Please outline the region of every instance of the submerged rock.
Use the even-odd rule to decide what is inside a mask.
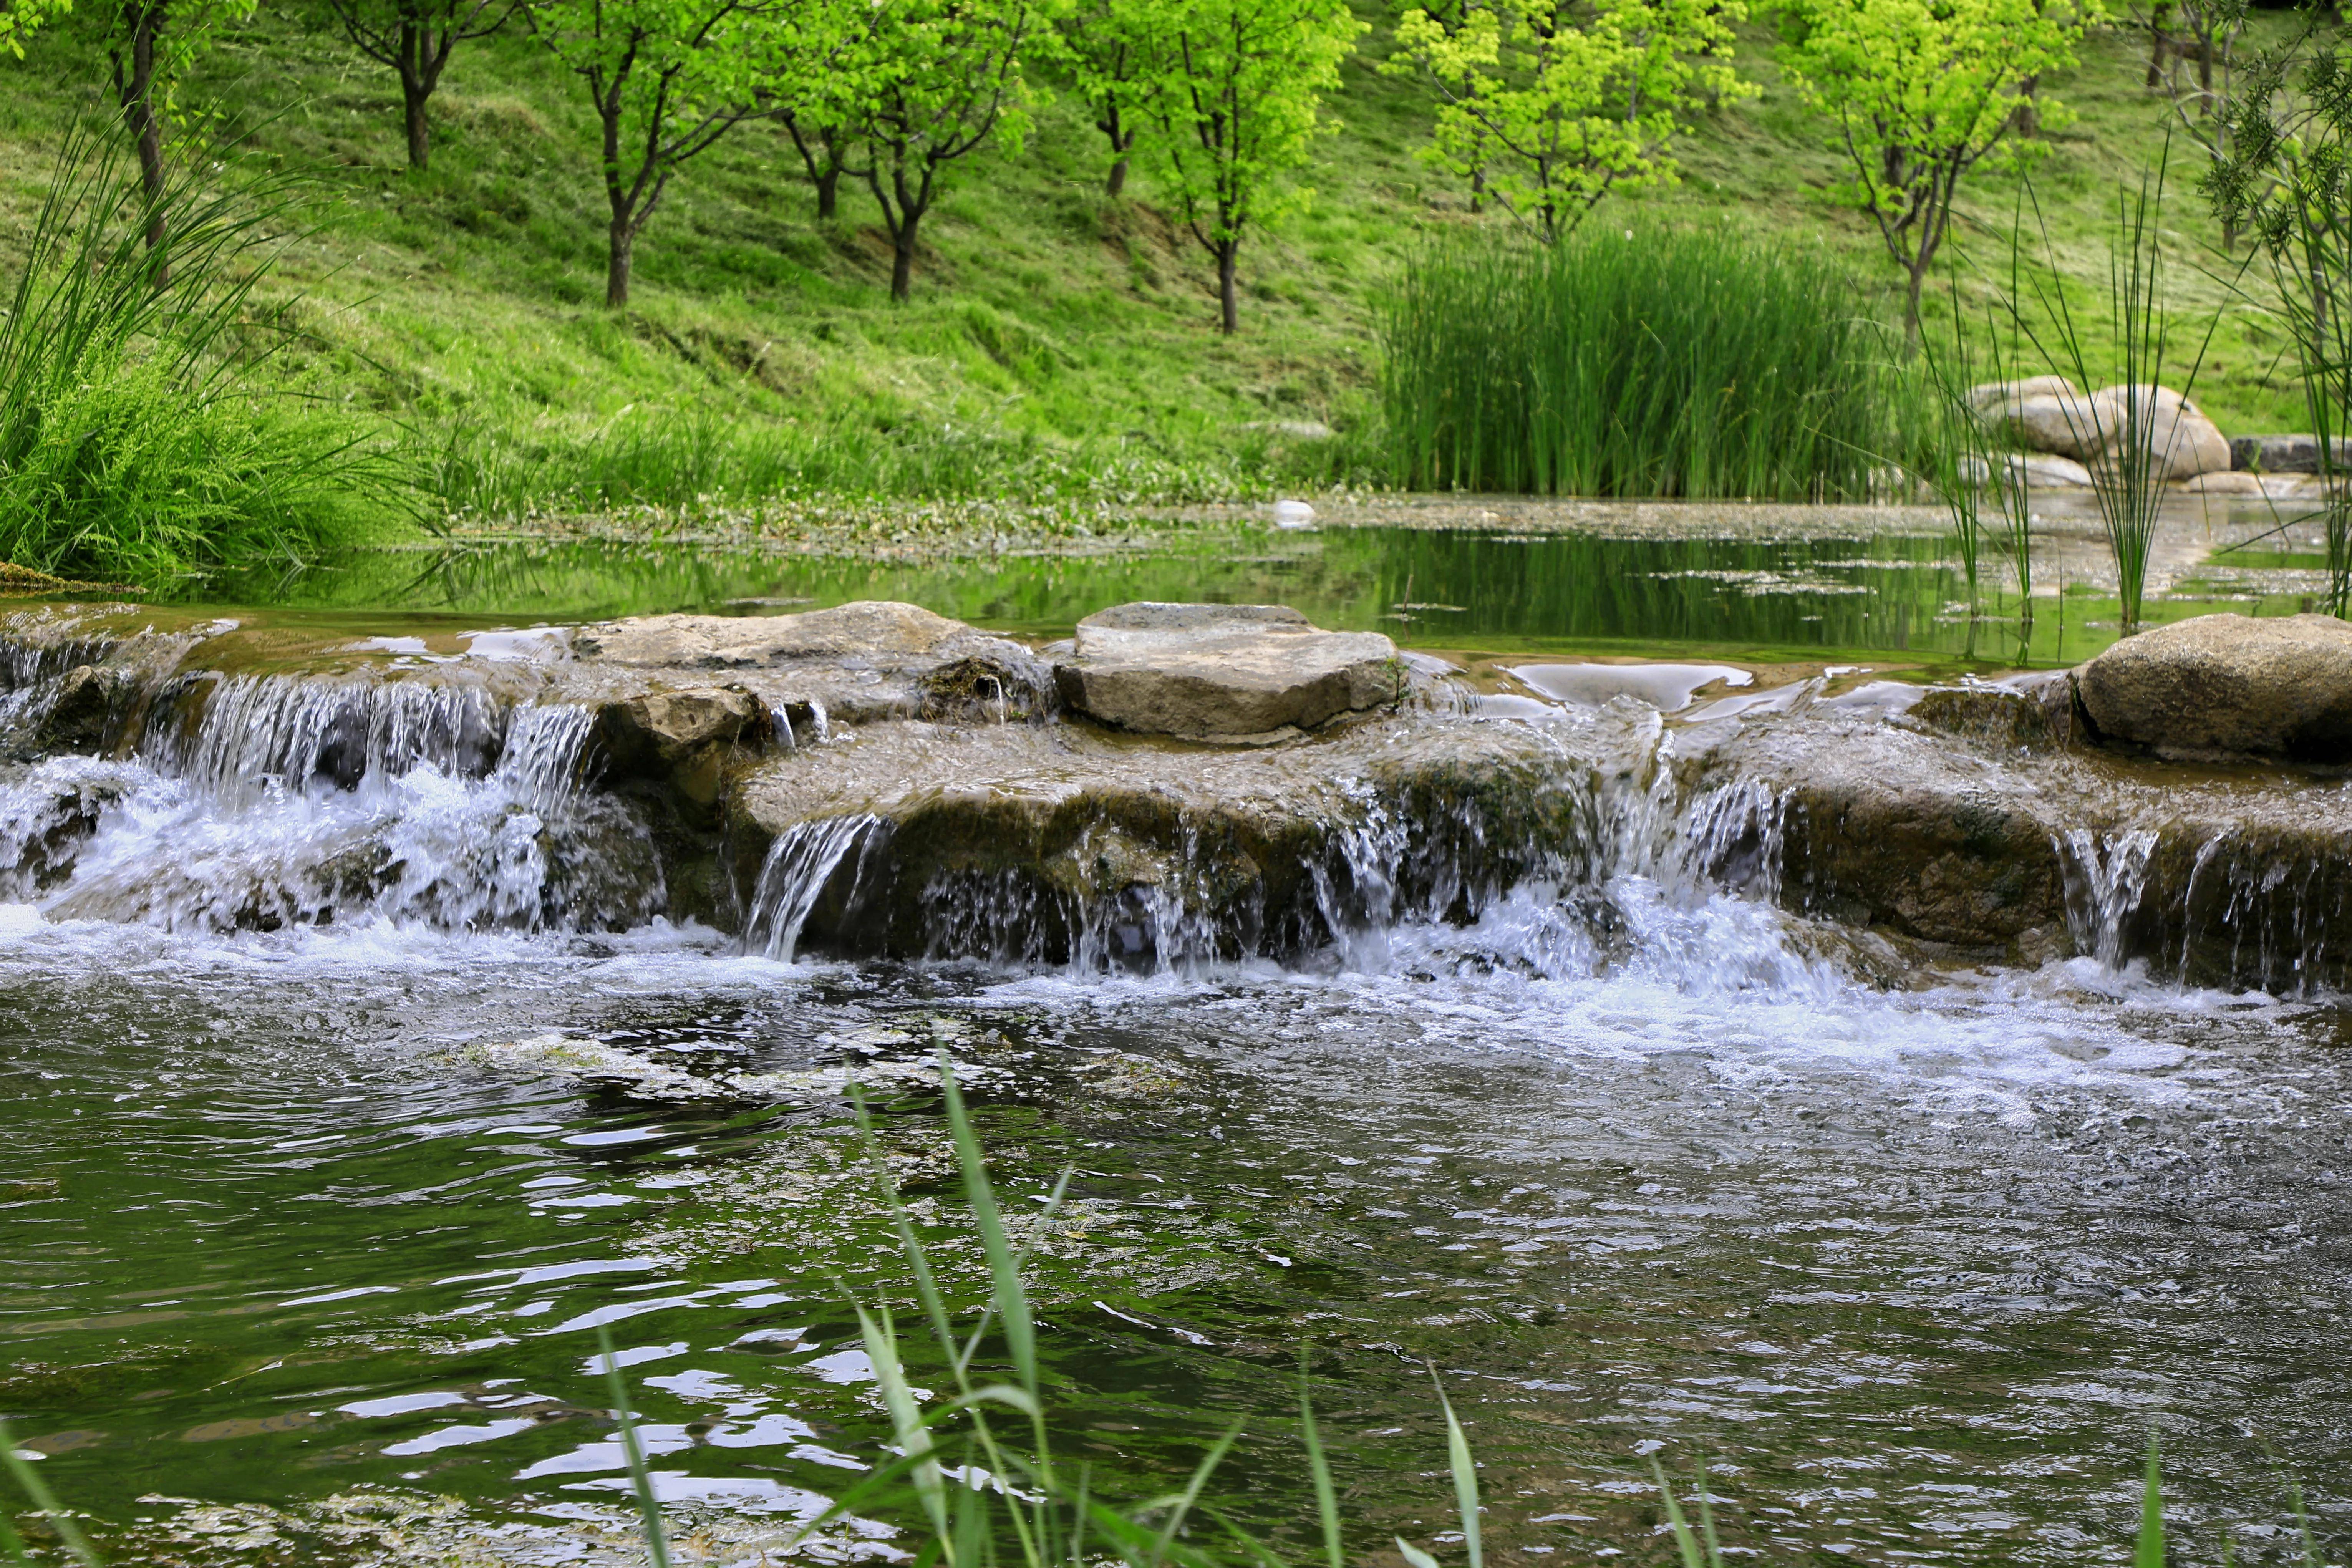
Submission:
[[[1108,608],[1078,622],[1073,650],[1054,671],[1065,702],[1092,719],[1130,731],[1199,739],[1248,739],[1316,728],[1335,719],[1394,706],[1407,690],[1407,672],[1389,637],[1374,633],[1325,633],[1286,606],[1139,603]]]
[[[2268,618],[2218,613],[2159,627],[2119,642],[2076,670],[2075,687],[2097,740],[2180,760],[2223,760],[2246,757],[2321,763],[2352,762],[2352,625],[2322,614]]]

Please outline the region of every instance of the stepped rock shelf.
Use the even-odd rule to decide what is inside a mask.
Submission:
[[[0,618],[0,901],[35,902],[48,916],[226,929],[380,919],[593,931],[690,919],[740,934],[748,952],[1150,969],[1258,957],[1304,963],[1376,962],[1391,932],[1440,923],[1472,933],[1507,907],[1604,963],[1623,924],[1622,889],[1771,901],[1808,918],[1863,971],[1896,984],[1925,963],[2038,963],[2074,953],[2208,984],[2294,989],[2342,984],[2352,967],[2352,795],[2335,783],[2352,730],[2326,697],[2352,636],[2332,620],[2205,617],[2124,643],[2081,670],[1932,689],[1878,679],[1766,683],[1728,666],[1452,666],[1367,634],[1323,633],[1280,606],[1124,605],[1087,617],[1071,642],[1036,648],[898,603],[772,616],[674,616],[532,630],[383,630],[289,616],[221,621],[129,605],[43,605]]]

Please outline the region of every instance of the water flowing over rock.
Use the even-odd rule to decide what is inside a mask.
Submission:
[[[1045,661],[1022,646],[903,605],[855,605],[798,617],[667,617],[596,626],[366,637],[99,605],[23,612],[0,620],[0,896],[47,916],[213,930],[365,924],[600,932],[665,920],[733,932],[748,953],[1168,972],[1243,962],[1412,971],[1467,966],[1549,976],[1650,964],[1678,984],[1804,985],[1819,963],[1898,985],[1940,963],[2039,964],[2068,954],[2203,984],[2303,991],[2352,981],[2352,795],[2316,785],[2294,759],[2347,754],[2352,629],[2321,618],[2211,617],[2131,639],[2080,671],[1924,689],[1899,681],[1755,685],[1738,666],[1528,665],[1499,693],[1424,675],[1365,692],[1340,658],[1337,686],[1255,744],[1138,733],[1061,707]],[[1227,634],[1315,649],[1328,637],[1281,608],[1157,607],[1107,615],[1084,633],[1096,654],[1171,646],[1180,670]],[[2262,754],[2288,765],[2217,770],[2147,760],[2146,752]],[[1398,682],[1384,638],[1360,637],[1374,669]]]
[[[2352,625],[2318,614],[2269,619],[2227,614],[2200,616],[2151,630],[2118,643],[2082,667],[2075,680],[2084,711],[2103,741],[2185,761],[2254,757],[2330,763],[2352,760]]]
[[[1055,668],[1063,698],[1072,708],[1105,723],[1138,733],[1240,740],[1315,728],[1339,717],[1396,705],[1407,689],[1406,672],[1390,638],[1374,633],[1324,633],[1287,606],[1141,603],[1101,611],[1077,623],[1073,652]]]

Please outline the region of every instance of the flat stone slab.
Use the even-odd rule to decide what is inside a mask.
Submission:
[[[1205,740],[1245,740],[1316,728],[1339,718],[1394,707],[1407,689],[1407,673],[1391,639],[1379,634],[1323,632],[1287,606],[1145,603],[1117,605],[1079,621],[1071,651],[1054,669],[1060,694],[1068,707],[1098,721],[1131,731]]]
[[[2322,614],[2265,618],[2217,613],[2141,633],[2113,646],[2076,670],[2076,689],[2097,738],[2183,761],[2251,757],[2315,763],[2352,762],[2352,625]]]

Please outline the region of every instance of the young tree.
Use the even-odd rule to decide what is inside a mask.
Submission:
[[[821,221],[830,221],[837,216],[839,184],[846,169],[847,147],[839,128],[787,109],[778,114],[802,160],[816,195],[817,216]]]
[[[2051,0],[1797,0],[1782,13],[1789,38],[1780,54],[1785,68],[1810,106],[1835,117],[1856,178],[1841,193],[1873,216],[1888,253],[1906,272],[1906,339],[1916,346],[1923,282],[1947,234],[1958,187],[1969,172],[1997,155],[2014,164],[2038,146],[2011,137],[2026,80],[2070,66],[2096,0],[2071,5]],[[2042,98],[2036,112],[2047,123],[2062,107]]]
[[[1055,47],[1051,0],[876,0],[847,7],[860,17],[835,47],[833,67],[809,86],[811,109],[842,129],[859,152],[846,171],[866,183],[877,202],[893,246],[891,297],[903,301],[910,291],[920,224],[939,196],[947,167],[997,140],[1016,149],[1025,130],[1032,89],[1026,72]]]
[[[1673,184],[1679,171],[1668,150],[1683,112],[1699,100],[1723,101],[1753,96],[1758,89],[1738,79],[1728,63],[1734,24],[1746,16],[1745,0],[1455,0],[1436,8],[1408,8],[1397,25],[1397,49],[1384,68],[1423,78],[1440,105],[1428,160],[1466,178],[1549,244],[1570,230],[1610,191]]]
[[[1365,28],[1344,0],[1155,0],[1139,29],[1148,106],[1162,134],[1157,142],[1163,181],[1189,230],[1217,264],[1221,329],[1228,336],[1237,330],[1236,260],[1246,230],[1303,198],[1304,192],[1287,182],[1319,130],[1322,99],[1338,85],[1339,66]]]
[[[515,0],[330,0],[331,5],[354,47],[367,57],[394,70],[401,85],[408,161],[413,171],[424,172],[429,165],[430,132],[426,109],[456,46],[499,31],[511,14]]]
[[[1122,195],[1139,127],[1138,100],[1145,94],[1139,78],[1144,53],[1141,35],[1150,0],[1090,0],[1064,19],[1064,45],[1074,65],[1079,89],[1094,115],[1094,125],[1108,141],[1111,161],[1106,179],[1106,194],[1113,198]]]
[[[635,238],[655,213],[673,175],[752,111],[747,71],[761,16],[751,0],[538,0],[528,13],[532,32],[587,86],[601,130],[601,171],[609,207],[606,303],[616,308],[628,302]]]
[[[113,96],[136,151],[143,195],[149,206],[147,237],[150,247],[160,246],[168,229],[163,203],[166,186],[163,141],[164,110],[169,107],[172,84],[188,63],[222,27],[251,16],[256,0],[120,0],[102,13],[102,38],[110,66]],[[18,0],[0,9],[0,46],[22,60],[25,41],[73,9],[73,0]]]

